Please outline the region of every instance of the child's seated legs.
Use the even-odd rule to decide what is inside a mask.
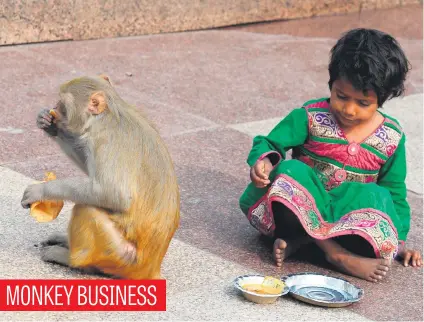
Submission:
[[[276,227],[274,235],[276,237],[273,246],[273,258],[277,266],[281,267],[284,260],[296,252],[299,248],[312,240],[301,225],[298,219],[287,207],[282,204],[277,202],[272,202],[272,208]]]
[[[259,189],[250,184],[240,200],[242,208],[252,224],[262,233],[274,237],[273,257],[277,266],[281,266],[284,259],[300,248],[304,244],[313,240],[324,252],[327,260],[344,272],[371,281],[380,280],[388,271],[390,264],[388,258],[397,244],[396,232],[388,220],[391,216],[396,222],[396,215],[393,204],[388,193],[385,189],[374,184],[365,184],[354,182],[346,182],[328,193],[312,169],[307,165],[297,160],[290,160],[282,162],[275,167],[270,177],[272,184],[268,187]],[[373,258],[369,258],[370,254],[357,253],[350,243],[352,234],[356,234],[359,239],[370,245],[367,249],[375,250]],[[347,241],[350,246],[346,249],[335,240]]]
[[[282,204],[277,202],[273,202],[272,206],[275,224],[275,231],[274,235],[276,238],[273,247],[273,258],[277,266],[281,267],[284,260],[300,249],[300,247],[310,242],[314,242],[323,250],[326,260],[343,272],[362,278],[366,280],[376,282],[384,278],[389,270],[391,264],[391,260],[381,258],[377,258],[373,248],[366,239],[358,235],[345,235],[324,240],[314,239],[308,235],[298,219],[289,209]]]

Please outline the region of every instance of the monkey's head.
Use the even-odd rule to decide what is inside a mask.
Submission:
[[[109,106],[109,102],[120,99],[111,85],[109,78],[104,75],[96,77],[83,77],[74,79],[60,86],[60,99],[55,108],[58,115],[57,122],[58,127],[73,133],[82,134],[89,126],[91,121],[105,113],[110,112]]]

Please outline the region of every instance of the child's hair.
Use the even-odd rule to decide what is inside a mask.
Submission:
[[[328,83],[331,91],[333,82],[338,79],[343,78],[350,82],[354,88],[363,92],[371,90],[376,93],[378,100],[378,105],[381,107],[386,100],[402,95],[405,89],[404,84],[409,68],[409,63],[403,51],[397,41],[391,36],[378,30],[360,28],[351,30],[343,35],[331,50],[331,58],[329,66],[329,70],[330,78]]]

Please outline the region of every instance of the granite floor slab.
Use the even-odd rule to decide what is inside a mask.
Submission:
[[[237,28],[137,37],[0,47],[1,70],[0,79],[0,235],[7,237],[0,239],[0,278],[39,277],[46,278],[72,278],[80,276],[71,270],[41,263],[36,244],[54,230],[65,230],[69,216],[70,204],[56,221],[43,225],[37,224],[18,203],[27,183],[41,179],[46,170],[56,171],[59,177],[82,175],[35,126],[35,116],[39,109],[52,106],[57,100],[57,88],[60,83],[83,74],[108,73],[117,89],[125,99],[145,110],[164,137],[174,161],[181,190],[181,224],[164,263],[163,273],[169,280],[169,311],[164,313],[110,314],[82,313],[77,315],[61,314],[0,314],[0,320],[135,320],[185,320],[190,319],[225,320],[273,320],[277,319],[306,320],[313,318],[325,320],[423,320],[423,269],[404,268],[395,263],[387,280],[376,285],[338,273],[322,261],[321,254],[311,247],[309,255],[290,258],[280,270],[272,262],[269,242],[260,237],[238,208],[238,199],[250,179],[246,159],[254,135],[267,133],[289,111],[307,100],[328,95],[326,66],[329,49],[342,31],[353,26],[370,26],[391,32],[399,38],[411,62],[412,69],[407,81],[406,97],[388,102],[383,109],[400,120],[408,136],[408,196],[412,209],[413,224],[407,241],[410,246],[423,250],[422,151],[423,133],[422,129],[423,77],[422,5],[353,15],[326,17]],[[279,275],[302,271],[314,271],[343,277],[364,288],[366,297],[363,301],[346,309],[328,310],[309,306],[284,297],[272,309],[251,304],[239,297],[230,286],[234,276],[248,272]],[[210,284],[198,286],[206,278]]]

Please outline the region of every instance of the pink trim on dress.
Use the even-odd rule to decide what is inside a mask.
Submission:
[[[342,217],[341,216],[341,221],[344,217],[349,216],[353,214],[364,212],[372,212],[379,215],[380,216],[387,220],[396,235],[397,238],[398,236],[398,234],[396,229],[390,217],[385,213],[376,209],[370,208],[364,208],[356,210],[355,210],[348,213]]]
[[[266,157],[271,154],[277,154],[279,159],[277,163],[274,166],[273,164],[273,169],[281,162],[282,158],[281,154],[279,152],[275,151],[268,151],[270,152],[266,152],[261,155],[258,159],[258,160],[262,160]]]
[[[368,241],[372,247],[376,256],[376,257],[380,257],[380,252],[377,246],[369,236],[369,235],[362,231],[353,229],[347,230],[340,232],[334,233],[324,236],[323,235],[315,234],[310,230],[306,226],[304,220],[301,219],[301,214],[299,214],[296,208],[285,199],[280,197],[272,197],[269,201],[278,201],[282,203],[294,213],[298,217],[299,221],[306,232],[314,238],[320,240],[325,240],[336,237],[349,235],[348,233],[350,230],[351,234],[359,235]],[[323,222],[321,214],[318,211],[317,214]],[[272,207],[268,210],[272,213]],[[333,223],[329,225],[334,225]]]
[[[274,180],[275,183],[279,177],[290,183],[304,194],[306,201],[296,195],[292,197],[291,202],[283,197],[277,195],[269,197],[272,187],[268,191],[265,195],[256,202],[253,206],[249,208],[247,219],[251,222],[253,211],[259,207],[262,203],[266,205],[266,210],[269,214],[269,218],[263,214],[268,224],[272,220],[272,225],[268,228],[272,233],[275,229],[274,215],[272,211],[271,203],[277,201],[283,204],[295,214],[305,231],[314,238],[320,240],[325,240],[331,238],[352,234],[360,236],[367,240],[372,247],[377,258],[381,256],[381,251],[386,247],[386,253],[392,253],[396,256],[397,247],[387,239],[380,244],[381,250],[376,243],[369,234],[362,230],[358,229],[347,229],[329,234],[328,231],[335,227],[341,222],[348,221],[348,218],[355,214],[368,212],[379,216],[385,219],[389,224],[395,235],[397,241],[398,234],[389,216],[378,210],[370,208],[359,209],[352,211],[341,217],[339,221],[335,223],[329,223],[323,220],[322,216],[316,205],[315,199],[302,185],[292,178],[284,174],[279,174]],[[306,222],[302,215],[295,205],[302,207],[305,211],[312,210],[318,218],[321,228],[315,230],[321,233],[317,233],[312,229],[306,226]],[[363,228],[372,227],[378,224],[379,220],[364,220],[357,224],[358,227]],[[311,205],[306,205],[309,199]]]
[[[253,210],[257,208],[258,208],[259,205],[264,202],[267,196],[267,194],[264,195],[264,196],[257,201],[254,205],[249,208],[247,218],[250,223],[252,220],[253,214]],[[272,217],[271,216],[272,223],[269,229],[272,233],[275,229],[275,221],[273,220],[274,216],[273,218],[272,207],[271,209],[270,205],[267,205],[267,209],[270,213]],[[269,235],[269,233],[260,229],[259,227],[256,227],[260,232],[266,235]]]
[[[378,171],[384,163],[385,161],[380,158],[376,155],[358,145],[358,151],[356,155],[349,155],[348,150],[349,145],[335,144],[315,141],[312,139],[304,144],[304,148],[321,157],[330,158],[344,165],[371,171]]]
[[[312,108],[329,108],[330,106],[330,105],[327,101],[327,99],[324,100],[320,102],[311,103],[311,104],[305,106],[303,107],[307,109]]]

